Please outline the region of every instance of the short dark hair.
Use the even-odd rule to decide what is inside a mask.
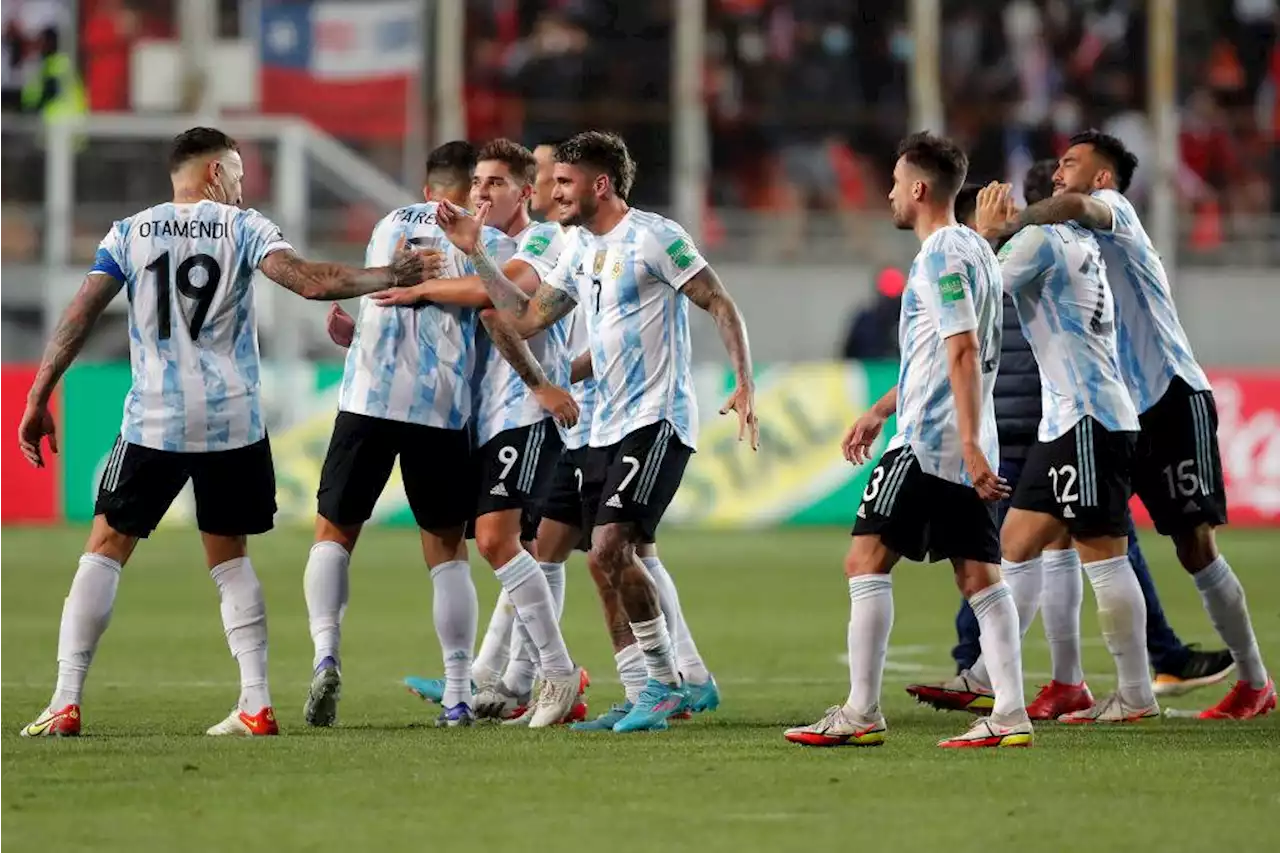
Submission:
[[[1122,193],[1126,192],[1131,183],[1139,163],[1138,159],[1117,136],[1104,133],[1096,129],[1090,129],[1073,135],[1068,142],[1069,147],[1083,144],[1092,146],[1096,152],[1109,162],[1116,176],[1118,189]]]
[[[635,178],[636,166],[623,139],[615,133],[600,131],[586,131],[578,134],[557,146],[555,156],[557,162],[573,165],[591,166],[608,175],[615,193],[623,199],[627,198]]]
[[[924,171],[933,181],[936,189],[942,196],[953,197],[964,183],[968,168],[968,158],[964,151],[950,139],[924,131],[908,135],[900,144],[897,151],[898,158],[904,158],[912,165]]]
[[[962,224],[973,218],[976,212],[977,196],[981,188],[980,184],[966,183],[957,193],[954,204],[954,214],[957,221]]]
[[[1053,176],[1057,169],[1057,161],[1053,159],[1042,159],[1033,164],[1028,170],[1024,178],[1024,197],[1028,206],[1053,195],[1054,190]]]
[[[525,184],[530,184],[536,179],[537,163],[531,151],[515,141],[504,138],[497,138],[483,145],[476,154],[477,162],[493,160],[504,163],[516,179]]]
[[[426,161],[426,178],[429,185],[453,187],[469,186],[477,161],[477,153],[474,145],[464,140],[457,140],[445,143],[431,151]]]
[[[210,154],[228,151],[238,151],[238,146],[235,140],[222,131],[209,127],[194,127],[176,136],[172,141],[168,158],[170,173],[176,172],[192,159]]]

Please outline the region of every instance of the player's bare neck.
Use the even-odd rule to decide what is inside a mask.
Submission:
[[[629,206],[623,201],[616,197],[608,201],[601,203],[594,217],[586,223],[587,230],[598,236],[607,234],[615,228],[629,212]]]
[[[532,221],[526,206],[520,205],[510,220],[502,230],[508,236],[513,238],[517,237],[531,225]]]
[[[956,225],[953,208],[949,205],[945,208],[926,208],[922,209],[916,221],[914,230],[917,236],[922,243],[939,230],[943,228]]]

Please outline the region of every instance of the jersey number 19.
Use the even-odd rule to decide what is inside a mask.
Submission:
[[[221,269],[216,259],[208,254],[196,254],[185,259],[177,266],[174,283],[181,295],[195,301],[195,309],[188,322],[188,328],[192,342],[197,339],[204,323],[212,300],[220,281]],[[154,271],[156,275],[157,313],[160,340],[169,340],[171,331],[171,256],[166,251],[145,267],[146,271]],[[192,282],[192,273],[197,269],[202,270],[202,281]]]

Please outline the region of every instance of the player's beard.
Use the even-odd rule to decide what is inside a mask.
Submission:
[[[891,218],[896,229],[901,230],[910,230],[915,227],[907,211],[900,211],[895,207],[891,207]]]
[[[560,220],[561,224],[566,227],[583,226],[594,217],[598,209],[598,205],[592,198],[584,198],[578,200],[571,213]]]

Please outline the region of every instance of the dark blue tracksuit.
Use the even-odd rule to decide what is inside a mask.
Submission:
[[[1038,369],[1029,345],[1021,330],[1012,300],[1007,294],[1004,298],[1004,317],[1000,364],[994,391],[994,402],[1000,442],[1000,475],[1016,488],[1030,446],[1035,443],[1041,412],[1041,390]],[[1143,591],[1147,610],[1147,641],[1149,657],[1156,671],[1175,671],[1185,664],[1190,652],[1167,623],[1130,518],[1128,555]],[[970,667],[980,654],[978,622],[967,602],[963,602],[956,618],[958,642],[952,653],[959,669]],[[1005,500],[999,508],[999,519],[1002,524],[1011,502]]]

